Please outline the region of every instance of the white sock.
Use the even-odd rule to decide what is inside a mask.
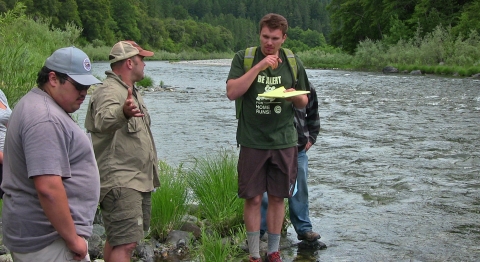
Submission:
[[[251,257],[256,258],[260,258],[259,249],[260,235],[260,231],[255,231],[257,232],[247,232],[247,238],[249,253]]]
[[[267,254],[272,254],[270,253],[276,252],[279,250],[280,236],[280,234],[276,234],[268,233],[268,249]]]

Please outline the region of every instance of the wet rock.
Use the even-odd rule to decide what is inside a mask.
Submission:
[[[13,260],[10,254],[3,254],[5,255],[1,255],[0,258],[0,262],[13,262]]]
[[[165,244],[172,246],[177,249],[180,248],[184,248],[187,244],[191,242],[192,238],[192,234],[189,233],[189,232],[177,230],[172,230],[168,235]]]
[[[322,250],[327,248],[326,244],[318,240],[314,241],[304,241],[306,240],[302,241],[297,244],[298,246],[298,248],[307,249],[309,249]]]
[[[476,79],[480,79],[480,73],[478,73],[471,76],[471,77]]]
[[[105,233],[105,229],[102,225],[96,224],[94,224],[93,227],[92,234],[98,235],[99,236],[103,239],[107,238],[106,237]]]
[[[0,245],[0,255],[3,255],[9,253],[9,251],[4,245]]]
[[[92,257],[103,257],[103,241],[99,235],[95,234],[93,234],[88,240],[88,252],[91,258]]]
[[[420,70],[414,70],[410,72],[410,75],[422,75],[422,71]]]
[[[396,68],[392,66],[387,66],[385,67],[384,67],[382,71],[384,74],[393,73],[399,73],[399,70]]]
[[[145,241],[141,241],[136,247],[135,251],[137,255],[141,260],[141,261],[148,262],[154,262],[154,258],[155,254],[154,252],[154,248],[151,244],[151,242]]]
[[[184,223],[180,229],[182,231],[189,232],[193,234],[196,239],[199,239],[201,236],[201,228],[195,223],[187,222],[185,223]]]

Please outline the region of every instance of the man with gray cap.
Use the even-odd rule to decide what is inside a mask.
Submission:
[[[87,240],[92,234],[94,216],[97,208],[100,191],[99,174],[90,138],[69,115],[78,109],[84,100],[90,85],[101,83],[92,75],[90,59],[82,50],[74,47],[67,47],[56,50],[46,61],[37,76],[37,85],[20,100],[13,110],[9,120],[4,151],[4,173],[1,187],[4,192],[2,216],[3,226],[3,243],[11,252],[14,261],[62,262],[67,261],[89,261]]]
[[[109,58],[112,70],[105,72],[107,76],[102,85],[98,86],[91,96],[85,121],[85,127],[91,133],[94,151],[99,169],[101,185],[100,206],[107,237],[104,249],[104,258],[106,262],[117,262],[130,261],[133,252],[138,242],[142,240],[150,225],[151,205],[151,192],[160,185],[158,177],[158,163],[156,149],[150,128],[151,120],[142,97],[134,84],[144,78],[144,57],[153,56],[153,52],[142,49],[138,44],[132,41],[120,41],[112,47]]]

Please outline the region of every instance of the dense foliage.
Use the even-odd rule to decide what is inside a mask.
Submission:
[[[149,48],[171,52],[191,51],[212,52],[226,52],[239,50],[258,43],[258,22],[263,15],[270,12],[280,13],[288,19],[290,27],[286,46],[296,51],[303,51],[316,47],[335,46],[353,54],[361,41],[368,40],[380,40],[387,44],[396,44],[401,40],[406,41],[418,36],[426,36],[439,26],[450,29],[454,37],[460,36],[465,39],[470,35],[472,30],[480,30],[480,0],[295,0],[274,0],[268,1],[248,0],[63,0],[20,0],[26,5],[26,14],[36,20],[43,18],[50,19],[50,26],[64,30],[69,24],[83,29],[80,38],[76,40],[76,44],[82,46],[91,43],[95,46],[109,46],[121,39],[132,39]],[[18,0],[0,0],[0,13],[13,9]]]
[[[451,33],[455,36],[468,37],[475,29],[479,34],[480,24],[480,0],[445,0],[441,1],[435,0],[332,0],[328,8],[331,14],[332,33],[329,37],[332,45],[338,46],[349,52],[353,53],[360,42],[368,39],[373,40],[382,40],[388,44],[395,44],[402,40],[409,40],[419,35],[424,36],[434,31],[439,26],[446,28],[452,28]]]
[[[25,5],[19,4],[13,9],[0,15],[0,56],[2,59],[2,63],[0,63],[0,88],[6,95],[12,108],[20,98],[25,94],[34,86],[38,70],[41,68],[45,60],[52,52],[61,47],[72,45],[79,36],[81,32],[79,28],[69,22],[62,31],[57,29],[51,30],[49,27],[50,21],[39,18],[35,21],[25,16]]]
[[[283,14],[288,19],[291,26],[303,31],[309,29],[305,37],[314,39],[306,42],[312,44],[325,43],[323,34],[328,31],[328,16],[326,12],[326,6],[329,0],[299,0],[295,1],[279,0],[271,1],[241,0],[234,1],[228,0],[22,0],[26,7],[26,14],[34,18],[46,18],[51,19],[51,26],[60,29],[65,29],[65,25],[69,22],[83,30],[77,44],[82,46],[88,43],[92,43],[97,46],[105,45],[110,46],[120,39],[132,39],[149,48],[165,50],[171,52],[177,52],[185,50],[194,50],[206,52],[217,52],[235,51],[258,43],[257,26],[259,19],[268,12],[277,12]],[[0,0],[0,13],[12,9],[19,0]],[[314,47],[307,44],[301,39],[293,39],[303,44],[298,46],[299,50]],[[291,48],[296,44],[292,41]]]

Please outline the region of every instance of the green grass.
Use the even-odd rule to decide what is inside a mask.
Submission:
[[[153,79],[149,76],[145,76],[141,81],[137,82],[138,87],[139,86],[146,87],[151,87],[155,84],[153,84]]]
[[[219,233],[215,231],[211,232],[207,232],[206,230],[202,230],[201,239],[201,243],[196,248],[193,253],[196,258],[203,262],[218,261],[233,261],[237,257],[244,252],[239,248],[240,241],[244,241],[246,239],[238,236],[240,235],[245,235],[244,232],[240,232],[232,233],[231,237],[222,238],[222,237]]]
[[[245,228],[243,222],[243,200],[237,197],[237,156],[232,152],[223,150],[215,154],[197,158],[195,164],[185,172],[182,165],[174,168],[162,161],[159,162],[159,174],[161,185],[152,196],[152,210],[151,233],[161,241],[165,239],[171,230],[178,230],[182,224],[182,218],[187,214],[189,205],[193,203],[198,205],[197,211],[193,214],[199,217],[203,222],[201,238],[195,244],[191,250],[192,256],[201,261],[232,261],[242,253],[240,245],[245,242]]]
[[[164,162],[160,161],[159,164],[159,176],[161,185],[152,195],[152,202],[151,225],[150,229],[152,234],[161,241],[165,239],[170,231],[173,230],[179,229],[183,223],[182,218],[187,214],[188,208],[188,196],[187,185],[184,180],[183,173],[181,166],[177,168],[173,168]]]
[[[194,198],[198,201],[200,216],[208,221],[211,227],[217,231],[223,236],[227,235],[230,229],[242,224],[243,222],[243,207],[244,201],[237,196],[238,191],[237,176],[237,157],[231,152],[223,150],[217,155],[209,155],[201,158],[197,158],[195,165],[188,173],[187,182],[194,195]]]

